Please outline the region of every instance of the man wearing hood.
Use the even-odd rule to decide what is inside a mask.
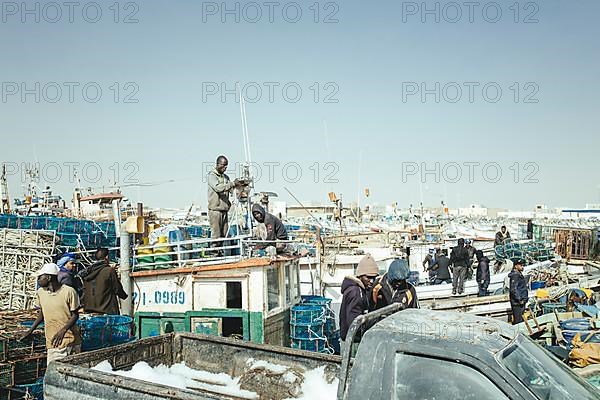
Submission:
[[[452,283],[451,275],[449,270],[450,260],[447,255],[447,249],[439,252],[432,266],[437,272],[436,278],[433,284],[436,285],[445,283],[446,284]]]
[[[479,288],[478,295],[479,297],[483,296],[487,296],[487,291],[490,281],[489,259],[485,256],[481,250],[477,250],[475,254],[477,259],[478,263],[476,274],[476,280]]]
[[[514,262],[513,270],[508,275],[510,281],[509,288],[509,295],[513,318],[513,324],[517,324],[523,321],[523,314],[525,306],[528,300],[528,293],[526,280],[522,273],[523,269],[523,261],[519,259]]]
[[[452,268],[453,278],[453,283],[452,294],[454,295],[458,293],[459,295],[463,293],[464,289],[464,280],[466,275],[466,271],[468,263],[468,250],[464,246],[464,239],[460,238],[456,247],[453,248],[450,258],[450,261],[453,266]]]
[[[495,238],[495,246],[500,246],[504,244],[506,240],[511,238],[510,234],[507,230],[506,226],[502,226],[500,231],[497,232]]]
[[[88,312],[113,315],[119,315],[119,304],[117,298],[125,299],[128,297],[123,288],[114,268],[109,265],[108,249],[102,248],[97,250],[95,254],[96,262],[80,274],[82,278],[84,286],[83,294],[84,310]]]
[[[343,281],[341,287],[342,299],[339,316],[340,334],[341,340],[345,341],[348,330],[354,319],[368,311],[369,304],[368,301],[368,292],[372,286],[375,279],[379,275],[379,270],[375,261],[371,255],[367,254],[360,261],[356,269],[355,276],[347,276]]]
[[[252,207],[252,214],[256,221],[264,225],[266,229],[266,236],[262,239],[270,242],[278,240],[288,241],[288,236],[287,231],[281,220],[272,214],[268,213],[260,204],[256,203]],[[278,252],[284,251],[286,243],[268,243],[267,246],[275,246]]]
[[[76,259],[74,253],[66,253],[57,261],[57,265],[59,269],[58,280],[61,285],[66,285],[71,287],[75,290],[80,298],[83,292],[81,279],[77,275]]]
[[[419,308],[416,290],[414,286],[407,281],[410,271],[407,260],[401,259],[395,259],[390,265],[387,273],[378,279],[374,284],[371,299],[373,302],[371,309],[379,309],[393,303],[398,303],[402,304],[404,309],[409,308]]]
[[[467,250],[468,254],[468,259],[467,264],[466,275],[465,279],[467,280],[471,280],[472,279],[473,271],[473,260],[475,256],[476,252],[476,248],[472,245],[472,241],[470,239],[466,239],[465,242],[465,249]]]

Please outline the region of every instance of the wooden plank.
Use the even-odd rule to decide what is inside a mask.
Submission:
[[[209,265],[189,267],[160,270],[139,271],[130,273],[130,277],[142,277],[179,274],[187,274],[197,272],[214,271],[218,271],[235,269],[253,267],[263,267],[268,266],[275,262],[283,262],[293,260],[295,257],[277,257],[273,260],[268,257],[262,257],[260,258],[253,258],[232,263],[225,264]]]

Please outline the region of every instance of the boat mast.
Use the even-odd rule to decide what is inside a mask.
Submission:
[[[9,214],[11,212],[10,205],[10,200],[8,188],[8,184],[6,176],[6,164],[2,164],[2,171],[0,179],[1,183],[0,188],[0,194],[1,200],[0,209],[1,213]]]
[[[240,106],[242,130],[245,162],[242,166],[241,177],[245,179],[249,182],[248,190],[245,207],[245,217],[248,229],[251,234],[252,231],[253,223],[253,219],[251,216],[251,196],[250,192],[252,187],[252,178],[250,173],[251,157],[250,144],[247,121],[244,96],[238,84],[237,86],[240,98]],[[238,229],[239,231],[239,224]]]

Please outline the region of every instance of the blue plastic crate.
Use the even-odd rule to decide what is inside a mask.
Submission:
[[[298,339],[291,339],[291,347],[295,349],[307,350],[308,351],[323,353],[328,352],[327,341],[326,339],[310,339],[306,340]]]
[[[311,339],[326,339],[326,335],[324,331],[324,326],[321,322],[321,324],[317,324],[311,325],[310,324],[302,325],[294,324],[296,325],[290,325],[290,335],[292,339],[302,340]]]
[[[41,400],[45,399],[44,398],[43,393],[43,378],[39,378],[36,382],[28,384],[17,385],[10,389],[12,393],[10,398],[13,399]]]
[[[298,324],[303,325],[312,325],[320,323],[324,324],[326,320],[326,316],[325,312],[323,308],[317,305],[305,304],[307,305],[299,305],[292,307],[291,312],[290,323],[294,325]]]
[[[113,346],[134,340],[132,329],[132,325],[133,321],[131,317],[118,315],[105,315],[79,319],[78,323],[82,336],[82,351],[89,351]]]

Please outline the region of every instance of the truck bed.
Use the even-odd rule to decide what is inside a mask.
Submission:
[[[127,370],[140,361],[145,361],[152,367],[162,364],[168,366],[185,361],[187,367],[212,373],[225,373],[233,377],[238,377],[248,370],[248,360],[253,359],[289,367],[299,371],[307,371],[323,366],[327,375],[338,377],[341,363],[340,356],[327,355],[280,347],[252,343],[233,339],[186,333],[172,333],[172,334],[144,339],[131,343],[96,351],[78,354],[50,364],[46,372],[44,390],[45,399],[50,400],[76,399],[81,400],[112,399],[118,400],[199,399],[239,399],[234,396],[221,394],[210,391],[180,389],[119,376],[90,369],[107,359],[115,370]],[[257,384],[256,391],[267,391],[264,381]]]

